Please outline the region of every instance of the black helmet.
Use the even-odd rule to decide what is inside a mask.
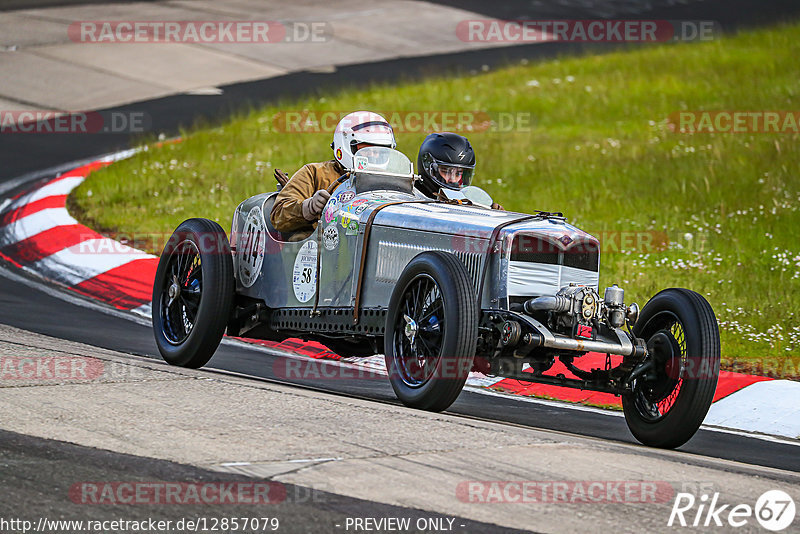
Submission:
[[[422,178],[417,182],[417,186],[426,196],[435,197],[441,188],[457,190],[470,184],[473,174],[476,160],[474,152],[467,138],[454,133],[445,132],[441,133],[433,133],[427,136],[420,147],[418,158],[418,171]]]

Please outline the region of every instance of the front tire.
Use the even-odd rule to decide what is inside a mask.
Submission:
[[[199,368],[206,364],[214,354],[223,336],[232,306],[234,294],[234,281],[232,257],[228,240],[223,229],[214,221],[196,218],[184,221],[174,232],[160,257],[153,288],[152,312],[155,341],[164,360],[173,365],[191,368]]]
[[[685,289],[674,288],[661,291],[646,304],[633,330],[634,336],[645,339],[655,368],[633,382],[633,392],[622,397],[623,410],[628,427],[636,439],[645,445],[664,448],[675,448],[689,440],[700,427],[712,403],[719,375],[720,361],[720,345],[718,324],[710,304],[698,293]]]
[[[384,351],[391,384],[398,398],[408,407],[438,412],[447,409],[460,394],[471,368],[475,353],[478,334],[478,305],[472,281],[464,264],[452,254],[435,251],[421,253],[409,263],[400,277],[390,300],[384,339]]]

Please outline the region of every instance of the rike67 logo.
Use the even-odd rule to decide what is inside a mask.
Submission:
[[[667,525],[671,526],[694,527],[717,527],[738,528],[749,524],[754,517],[762,528],[775,532],[786,530],[793,522],[796,514],[796,506],[794,500],[786,492],[779,490],[771,490],[762,494],[757,500],[754,507],[747,504],[739,504],[732,507],[728,504],[719,505],[719,493],[714,493],[712,497],[707,494],[702,494],[698,499],[692,493],[677,493]]]

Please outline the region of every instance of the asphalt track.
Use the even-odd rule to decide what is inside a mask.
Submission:
[[[502,49],[443,55],[419,59],[403,59],[341,68],[333,73],[298,73],[271,79],[226,86],[222,95],[212,96],[178,95],[118,108],[114,111],[145,111],[153,120],[153,132],[171,135],[198,121],[216,121],[239,109],[280,101],[281,95],[314,93],[351,84],[353,80],[389,81],[416,78],[445,71],[474,69],[486,64],[494,66],[523,59],[533,60],[561,53],[589,50],[582,45],[538,44]],[[158,354],[150,328],[117,314],[111,315],[99,310],[104,306],[85,307],[53,296],[52,289],[44,291],[17,279],[27,276],[8,265],[2,265],[3,271],[13,273],[12,278],[0,275],[0,322],[44,334],[125,352],[156,358]],[[635,443],[622,417],[465,391],[451,408],[450,413],[557,431]],[[22,175],[128,147],[134,139],[125,135],[82,135],[3,135],[0,149],[0,197],[13,193],[16,185],[33,180],[36,175]],[[702,466],[707,456],[800,472],[800,456],[796,445],[728,433],[702,430],[682,448],[686,464]],[[645,13],[652,18],[725,19],[733,27],[736,21],[764,22],[796,14],[800,9],[796,2],[736,2],[736,10],[731,3],[712,1],[697,5],[662,7]],[[277,357],[255,349],[224,344],[209,364],[210,368],[266,379],[275,379],[274,367]],[[380,380],[294,380],[297,384],[347,395],[355,395],[381,402],[396,402],[388,382]],[[20,465],[35,459],[39,451],[66,446],[43,442],[24,441],[34,439],[2,434],[0,459],[16,458]],[[475,6],[459,4],[494,17],[524,16],[527,3],[515,2],[486,4],[475,2]],[[569,15],[562,18],[577,18],[571,10]]]
[[[114,310],[114,314],[103,304],[91,303],[91,308],[63,300],[57,296],[61,290],[51,288],[46,292],[38,288],[38,283],[8,264],[0,264],[0,322],[51,336],[123,352],[160,359],[151,330],[140,318]],[[536,428],[632,443],[637,443],[628,430],[623,418],[618,415],[541,403],[527,402],[516,398],[465,391],[448,411],[455,414]],[[383,402],[398,403],[387,380],[338,378],[334,379],[307,379],[287,377],[280,358],[261,350],[241,345],[222,344],[206,368],[268,380],[273,380]],[[785,441],[772,441],[744,435],[701,429],[688,443],[679,449],[687,453],[685,460],[688,464],[703,465],[703,456],[707,456],[800,472],[800,447]],[[317,368],[323,376],[336,375],[336,363],[318,361]],[[72,301],[85,302],[81,297],[68,293]],[[19,283],[20,277],[30,280],[29,284]]]
[[[86,504],[75,503],[69,496],[71,487],[78,481],[124,480],[131,483],[178,480],[201,487],[205,484],[253,483],[253,479],[242,475],[227,474],[161,460],[139,457],[28,436],[0,430],[0,465],[14,465],[13,471],[6,471],[3,484],[15,490],[6,494],[0,503],[0,518],[42,518],[47,521],[86,516]],[[173,525],[180,521],[222,517],[277,518],[280,522],[280,531],[299,532],[328,532],[333,525],[344,525],[347,517],[408,517],[413,525],[420,519],[445,517],[438,514],[410,508],[382,504],[284,483],[274,503],[237,505],[222,512],[218,505],[173,503],[168,505],[157,503],[137,505],[135,519],[129,516],[130,506],[123,512],[114,505],[96,505],[91,507],[91,521],[137,520],[172,521]],[[490,532],[508,533],[520,531],[458,517],[448,516],[453,522],[453,532]],[[53,527],[43,531],[62,532],[81,530]],[[272,529],[254,529],[247,532],[268,532]],[[0,531],[10,531],[0,523]],[[119,529],[120,533],[133,529]]]

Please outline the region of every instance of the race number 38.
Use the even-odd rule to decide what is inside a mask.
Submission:
[[[308,302],[314,295],[316,291],[316,280],[317,244],[313,241],[309,241],[304,244],[299,251],[295,259],[293,271],[293,285],[294,293],[298,301],[302,303]]]
[[[261,212],[260,207],[254,207],[248,214],[243,230],[241,238],[241,246],[238,247],[238,256],[239,279],[244,287],[249,287],[253,285],[260,274],[264,255],[266,240],[266,231]]]

